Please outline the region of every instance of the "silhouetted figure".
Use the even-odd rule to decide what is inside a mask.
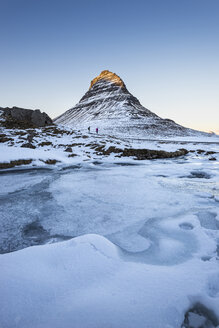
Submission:
[[[90,125],[88,128],[88,132],[90,133]]]
[[[96,132],[98,135],[98,128],[96,128]]]

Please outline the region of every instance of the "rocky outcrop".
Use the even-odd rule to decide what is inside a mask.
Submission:
[[[15,160],[11,161],[8,163],[0,163],[0,169],[5,169],[12,168],[16,166],[26,165],[31,164],[32,160],[33,159],[22,159],[20,160]]]
[[[99,146],[98,144],[95,148],[97,156],[98,155],[102,155],[100,154],[107,156],[113,153],[114,154],[119,154],[114,157],[132,157],[137,160],[143,160],[160,159],[173,158],[187,155],[188,153],[187,149],[182,148],[173,152],[171,152],[160,150],[142,149],[128,148],[122,149],[112,146],[111,146],[106,150],[104,146],[104,145]]]
[[[48,125],[52,125],[53,123],[52,119],[44,112],[43,113],[38,109],[34,110],[21,108],[17,107],[8,108],[1,108],[0,106],[0,110],[2,114],[1,117],[1,125],[5,126],[7,128],[28,128],[43,127]]]

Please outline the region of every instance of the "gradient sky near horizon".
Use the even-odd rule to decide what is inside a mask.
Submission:
[[[109,0],[0,0],[0,107],[8,107],[15,106],[34,109],[38,108],[46,112],[53,118],[75,105],[89,88],[90,81],[105,69],[115,72],[122,78],[130,92],[139,99],[143,105],[163,118],[169,118],[185,126],[205,131],[213,131],[219,134],[219,0]]]

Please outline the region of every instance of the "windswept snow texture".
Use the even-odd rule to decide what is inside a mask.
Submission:
[[[1,297],[0,301],[1,327],[63,327],[67,328],[78,327],[107,327],[130,328],[140,327],[161,328],[180,327],[184,319],[184,313],[191,305],[199,300],[206,306],[218,311],[219,302],[217,293],[218,285],[217,264],[215,260],[204,262],[196,256],[192,259],[176,266],[159,266],[131,261],[123,261],[118,248],[105,238],[98,235],[86,235],[69,241],[57,244],[29,248],[21,251],[1,256],[1,267],[2,265],[0,280]],[[216,282],[215,291],[213,297],[211,288]],[[212,280],[212,285],[208,282]]]
[[[2,253],[8,253],[0,255],[0,327],[7,328],[73,328],[179,328],[184,322],[184,328],[201,327],[197,322],[203,322],[202,327],[216,327],[219,323],[219,193],[218,185],[219,179],[218,160],[210,161],[206,158],[191,155],[187,157],[168,160],[158,160],[117,162],[108,160],[84,162],[71,167],[65,166],[50,170],[46,168],[24,170],[2,171],[0,176],[1,182],[0,199],[1,221],[0,248]],[[204,309],[204,317],[198,314],[196,309]]]

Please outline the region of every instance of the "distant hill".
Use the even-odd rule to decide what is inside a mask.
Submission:
[[[49,125],[52,125],[53,123],[52,119],[44,112],[43,113],[38,109],[35,110],[27,109],[16,107],[9,108],[9,107],[4,108],[0,107],[0,125],[2,125],[8,128],[26,128],[41,127]]]

